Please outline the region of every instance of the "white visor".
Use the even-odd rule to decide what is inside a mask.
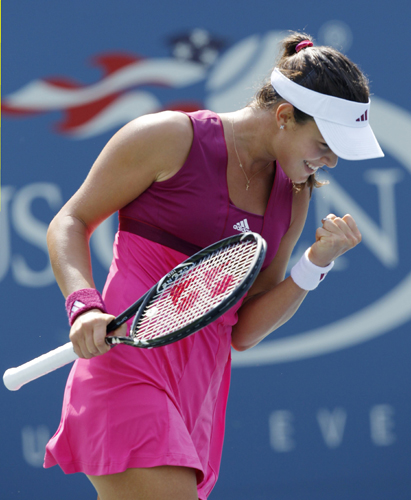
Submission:
[[[275,68],[271,76],[271,82],[273,87],[280,96],[301,111],[313,117],[321,134],[331,150],[339,157],[349,160],[361,160],[375,158],[384,156],[369,123],[370,109],[370,103],[361,103],[331,96],[308,89],[292,81],[282,74],[279,69]]]

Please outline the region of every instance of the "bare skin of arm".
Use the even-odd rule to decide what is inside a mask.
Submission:
[[[256,345],[268,335],[286,322],[295,314],[308,292],[297,286],[290,276],[284,280],[286,269],[294,247],[300,236],[305,223],[309,200],[308,189],[294,195],[293,204],[293,220],[288,231],[281,241],[278,252],[268,268],[260,274],[250,290],[246,299],[238,312],[238,323],[233,327],[232,336],[232,346],[239,351],[244,351]],[[361,240],[361,235],[353,218],[349,214],[340,219],[333,214],[329,214],[330,221],[326,221],[316,232],[316,242],[310,247],[309,258],[316,266],[325,267],[333,260],[358,244]]]
[[[124,127],[110,140],[97,159],[82,186],[63,207],[50,224],[47,237],[50,258],[55,276],[62,293],[66,298],[70,293],[83,288],[95,288],[92,273],[89,246],[89,239],[94,230],[101,222],[137,197],[154,182],[164,180],[172,176],[184,163],[192,143],[192,129],[188,118],[180,113],[165,113],[147,116],[135,120]],[[109,348],[105,342],[106,326],[114,317],[92,309],[78,317],[72,326],[70,336],[75,352],[81,357],[89,358],[95,355],[105,353]],[[122,325],[124,330],[116,332],[120,335],[124,334],[126,325]]]

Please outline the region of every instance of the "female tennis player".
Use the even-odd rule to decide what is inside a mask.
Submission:
[[[312,189],[319,185],[314,176],[319,167],[335,168],[338,158],[357,160],[384,156],[368,123],[370,105],[368,83],[356,65],[331,47],[314,47],[309,35],[294,33],[283,40],[283,54],[267,82],[248,106],[233,113],[195,112],[164,112],[136,119],[117,132],[102,151],[82,186],[51,222],[48,234],[49,250],[55,276],[65,298],[71,327],[70,338],[80,359],[74,364],[67,383],[60,426],[46,448],[45,468],[59,464],[65,473],[84,472],[93,484],[100,500],[206,500],[217,480],[223,444],[225,413],[230,377],[230,347],[240,351],[250,349],[292,317],[309,291],[315,289],[340,255],[356,246],[362,237],[352,217],[327,214],[304,255],[285,280],[287,263],[305,224]],[[267,255],[260,274],[244,300],[202,331],[173,344],[148,351],[121,345],[110,350],[105,341],[106,325],[195,249],[248,229],[262,235],[267,242]],[[94,287],[88,241],[97,225],[118,210],[120,224],[115,240],[113,260],[102,296]],[[115,334],[126,335],[125,324]]]

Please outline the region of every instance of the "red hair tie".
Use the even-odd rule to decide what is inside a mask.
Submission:
[[[312,47],[313,45],[313,43],[309,40],[304,40],[297,45],[295,49],[296,53],[297,53],[301,50],[307,47]]]

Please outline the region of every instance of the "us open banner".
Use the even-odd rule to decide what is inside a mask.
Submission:
[[[354,215],[364,238],[360,246],[339,260],[325,282],[308,297],[294,318],[256,347],[244,353],[233,352],[232,381],[220,478],[210,500],[409,500],[411,496],[411,259],[411,110],[409,44],[410,4],[401,2],[346,0],[343,11],[340,4],[318,4],[297,0],[292,3],[257,0],[253,2],[215,1],[146,2],[73,0],[64,2],[22,0],[2,3],[2,177],[0,227],[0,295],[2,342],[0,367],[3,371],[67,342],[68,330],[63,298],[55,282],[46,250],[46,230],[54,215],[79,186],[102,147],[116,130],[133,118],[165,109],[231,111],[246,105],[275,62],[281,38],[290,30],[304,30],[314,36],[317,44],[332,45],[347,54],[371,78],[371,122],[386,157],[357,163],[340,160],[337,169],[322,174],[330,183],[315,192],[304,231],[290,262],[291,267],[311,242],[323,216],[329,213]],[[82,475],[65,476],[58,468],[42,469],[45,444],[58,427],[67,367],[11,393],[1,387],[1,499],[60,500],[95,498],[94,490]],[[91,245],[97,287],[101,290],[110,261],[117,221],[114,215],[93,233]]]

